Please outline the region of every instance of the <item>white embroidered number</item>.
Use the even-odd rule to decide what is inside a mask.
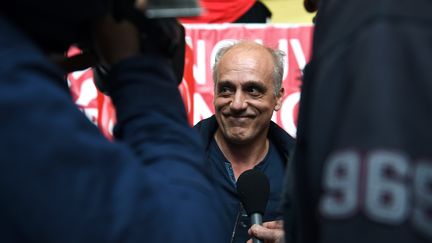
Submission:
[[[413,213],[413,223],[416,227],[418,229],[430,237],[432,237],[432,161],[420,161],[416,168],[414,175],[414,188],[416,197],[415,200],[416,206]]]
[[[410,219],[415,229],[432,239],[432,160],[410,161],[404,154],[381,150],[371,152],[362,157],[355,151],[345,151],[333,154],[329,158],[324,166],[323,183],[324,192],[320,202],[320,212],[324,217],[341,219],[348,218],[358,211],[362,211],[373,221],[391,225],[401,224]]]
[[[326,193],[320,204],[322,213],[333,217],[342,217],[354,212],[357,207],[357,196],[359,164],[359,158],[357,154],[353,152],[344,152],[346,153],[337,154],[331,158],[329,160],[324,170],[324,188]]]
[[[406,179],[408,172],[408,161],[405,157],[395,153],[382,151],[378,151],[370,154],[366,159],[367,166],[366,181],[365,210],[368,215],[377,221],[392,224],[400,223],[405,219],[408,212],[408,195],[406,185]]]

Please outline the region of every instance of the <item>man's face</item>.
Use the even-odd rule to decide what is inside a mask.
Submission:
[[[222,57],[216,70],[219,78],[215,86],[215,95],[214,102],[216,118],[218,122],[220,131],[227,142],[238,144],[245,144],[258,138],[266,137],[270,121],[274,110],[280,110],[283,88],[277,97],[274,92],[273,73],[274,67],[273,60],[270,53],[260,46],[246,47],[241,45],[232,48]]]

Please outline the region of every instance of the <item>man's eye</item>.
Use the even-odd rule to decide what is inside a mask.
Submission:
[[[259,95],[262,93],[261,89],[260,89],[256,87],[249,87],[247,90],[248,93],[254,96],[258,96]]]
[[[219,94],[230,94],[232,92],[232,88],[225,86],[221,87],[219,89]]]

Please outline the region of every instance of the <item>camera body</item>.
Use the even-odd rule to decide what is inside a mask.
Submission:
[[[146,7],[142,9],[136,6],[135,0],[112,0],[110,5],[112,14],[114,18],[120,21],[126,19],[135,24],[139,31],[140,35],[140,42],[141,52],[144,54],[156,53],[165,57],[170,61],[175,76],[178,83],[182,82],[184,67],[185,39],[185,31],[183,26],[177,21],[176,17],[180,17],[195,16],[201,13],[201,9],[195,0],[167,0],[163,1],[153,0],[148,1]],[[111,68],[98,63],[94,66],[94,81],[99,90],[105,93],[107,91],[104,84],[110,69]]]

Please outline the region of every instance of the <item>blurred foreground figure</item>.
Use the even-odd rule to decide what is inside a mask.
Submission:
[[[62,1],[48,0],[36,1],[19,0],[1,2],[0,7],[0,167],[1,227],[0,242],[221,242],[225,239],[222,221],[219,217],[221,209],[214,200],[216,196],[207,174],[198,135],[189,127],[177,84],[167,59],[151,46],[142,46],[137,28],[126,20],[119,23],[110,17],[104,17],[107,2],[101,1]],[[115,129],[115,141],[111,142],[105,139],[98,130],[77,108],[72,101],[62,69],[47,58],[47,53],[62,52],[71,44],[91,33],[93,34],[100,60],[110,67],[107,78],[106,88],[116,108],[118,124]],[[148,45],[158,42],[147,41]]]
[[[294,157],[295,195],[296,203],[285,207],[295,207],[297,233],[296,242],[321,242],[325,243],[348,242],[356,243],[407,242],[416,243],[432,241],[432,128],[432,28],[432,0],[402,0],[330,1],[322,0],[318,6],[312,58],[305,70],[298,124],[297,145]]]

